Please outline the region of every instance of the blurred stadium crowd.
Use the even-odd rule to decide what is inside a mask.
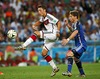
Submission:
[[[32,24],[38,20],[39,18],[39,16],[37,12],[37,5],[42,4],[47,6],[47,12],[51,13],[52,14],[58,18],[61,22],[62,23],[62,27],[60,33],[61,34],[60,39],[65,38],[69,36],[70,32],[66,26],[64,22],[67,18],[68,20],[68,12],[75,9],[79,11],[80,15],[80,20],[83,25],[83,27],[85,31],[85,36],[86,40],[100,40],[100,1],[98,0],[0,0],[0,37],[2,37],[3,41],[3,42],[7,42],[12,41],[7,38],[7,31],[10,29],[15,29],[18,34],[18,36],[16,40],[13,40],[19,42],[24,42],[33,32],[32,27],[31,29]],[[43,25],[44,24],[41,24],[41,28],[39,26],[39,30],[40,29],[45,29]],[[36,40],[39,41],[41,41],[41,39]]]

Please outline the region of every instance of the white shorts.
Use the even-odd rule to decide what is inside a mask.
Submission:
[[[57,41],[56,32],[52,30],[53,31],[40,31],[40,38],[44,38],[44,44],[43,49],[45,49],[49,51],[51,48],[52,46],[53,48],[53,44],[54,46],[56,39]]]

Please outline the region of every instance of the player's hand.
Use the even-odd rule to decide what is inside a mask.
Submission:
[[[58,29],[56,32],[56,35],[59,39],[60,35],[60,31]]]
[[[67,18],[65,21],[65,25],[69,26],[67,25],[69,25]]]
[[[59,39],[60,35],[58,32],[56,35]]]
[[[65,46],[69,41],[67,39],[63,39],[62,41],[62,45]]]

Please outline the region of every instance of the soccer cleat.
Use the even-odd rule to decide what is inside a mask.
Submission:
[[[56,74],[59,70],[58,66],[57,68],[53,69],[52,74],[51,72],[51,77],[55,76]]]
[[[16,50],[25,50],[27,48],[20,46],[13,48]]]
[[[0,75],[3,75],[3,72],[0,72]]]
[[[84,74],[76,76],[77,77],[87,77],[85,76],[87,75]]]
[[[63,72],[62,75],[65,76],[71,77],[72,76],[71,72],[67,71],[68,72]]]

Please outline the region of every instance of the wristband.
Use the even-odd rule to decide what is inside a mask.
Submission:
[[[67,38],[68,41],[71,41],[69,40],[71,39]]]

